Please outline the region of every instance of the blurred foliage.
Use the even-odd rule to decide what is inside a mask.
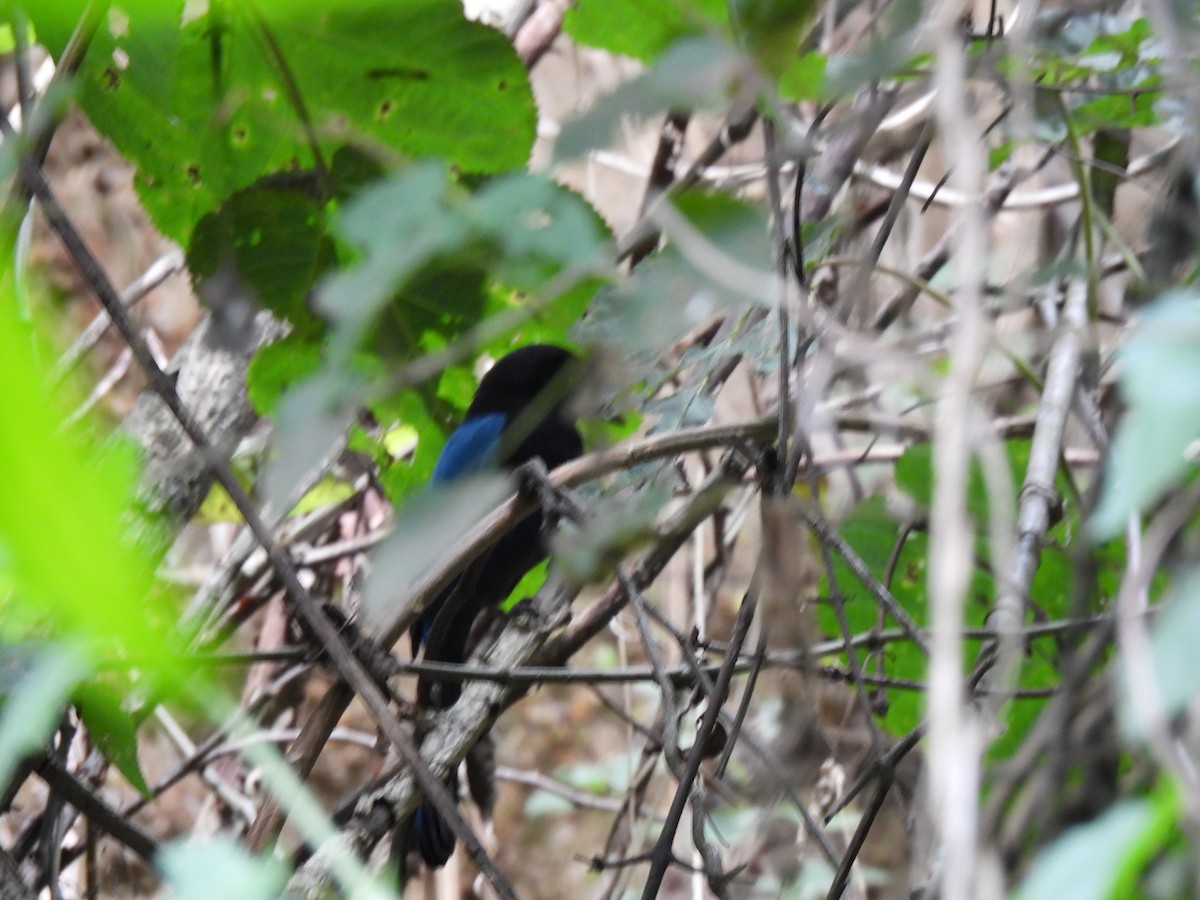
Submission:
[[[636,0],[580,0],[571,4],[564,18],[564,30],[579,44],[591,46],[632,57],[645,62],[654,62],[672,44],[683,38],[716,31],[727,21],[726,0],[665,0],[652,4],[641,3]],[[632,21],[637,21],[637,27],[629,27]]]
[[[1118,533],[1131,515],[1145,510],[1162,496],[1166,489],[1193,471],[1200,430],[1200,310],[1196,293],[1190,290],[1169,294],[1144,311],[1140,321],[1120,353],[1122,365],[1120,384],[1128,409],[1114,440],[1111,465],[1102,497],[1091,525],[1096,534],[1104,537]]]
[[[372,464],[377,481],[392,501],[408,500],[366,586],[365,610],[375,619],[509,489],[497,478],[413,496],[428,480],[440,447],[469,404],[481,362],[535,340],[596,348],[615,373],[598,404],[623,422],[588,423],[596,439],[705,424],[717,409],[711,377],[734,354],[759,376],[779,366],[774,260],[763,204],[703,190],[672,196],[654,218],[666,240],[631,273],[616,273],[612,236],[588,202],[545,175],[525,172],[537,131],[529,76],[503,34],[464,17],[458,0],[251,3],[118,0],[107,7],[73,89],[87,117],[136,166],[138,194],[158,229],[185,247],[189,272],[209,304],[240,297],[288,321],[289,336],[256,354],[247,383],[255,408],[273,418],[279,453],[258,476],[267,499],[278,504],[340,440]],[[0,783],[50,736],[72,703],[102,752],[143,792],[133,700],[171,694],[182,680],[174,598],[154,579],[155,555],[130,534],[128,510],[136,468],[126,447],[63,424],[64,405],[46,391],[45,344],[6,286],[0,309],[0,575]],[[922,84],[933,70],[919,1],[893,2],[857,46],[823,54],[804,41],[819,7],[780,0],[576,0],[563,25],[575,42],[638,59],[641,72],[562,125],[553,157],[572,162],[609,143],[623,122],[675,112],[720,114],[787,101],[842,101],[885,83]],[[1200,424],[1200,304],[1187,283],[1144,310],[1117,361],[1125,413],[1118,426],[1096,515],[1086,522],[1074,487],[1061,473],[1054,487],[1069,500],[1046,540],[1031,591],[1034,618],[1054,621],[1078,612],[1076,551],[1090,538],[1095,587],[1088,612],[1107,611],[1127,566],[1122,530],[1193,484]],[[1079,186],[1106,216],[1129,153],[1128,129],[1190,127],[1181,98],[1166,95],[1159,40],[1145,18],[1056,7],[1032,23],[1027,54],[963,29],[970,70],[1031,84],[1035,138],[1077,153],[1084,139],[1104,166]],[[1150,876],[1178,885],[1183,805],[1168,777],[1043,848],[1019,898],[1133,896]],[[665,461],[617,474],[592,506],[598,525],[559,536],[560,570],[580,583],[601,578],[651,534],[676,485]],[[838,523],[840,533],[921,627],[928,627],[928,536],[919,517],[899,521],[880,490],[863,497]],[[1186,709],[1200,690],[1190,653],[1200,621],[1196,565],[1183,551],[1170,557],[1175,583],[1152,582],[1151,598],[1168,604],[1151,629],[1153,666],[1169,716]],[[221,844],[169,847],[160,864],[180,896],[275,896],[282,878],[278,867]],[[976,465],[966,495],[975,540],[965,623],[981,628],[1002,584],[989,531],[997,501]],[[837,556],[819,585],[821,630],[862,632],[892,626],[846,564]],[[57,55],[86,8],[83,0],[23,3],[38,39]],[[920,685],[927,659],[909,640],[860,654],[865,670]],[[1052,688],[1061,676],[1065,642],[1053,636],[1029,642],[1017,687]],[[923,512],[933,497],[932,451],[916,444],[894,466],[895,485]],[[911,732],[925,716],[922,692],[880,688],[880,724],[894,738]],[[1011,759],[1047,702],[1037,698],[1013,702],[987,760]],[[561,771],[564,780],[598,794],[621,788],[629,763],[621,754]],[[801,222],[809,268],[841,249],[847,222]],[[993,169],[1031,142],[1016,116],[999,121],[987,140]],[[730,327],[665,367],[664,350],[723,314]],[[1003,445],[1013,488],[1022,484],[1031,444],[1012,440]],[[803,897],[828,885],[829,871],[815,865],[779,895]],[[331,479],[306,496],[299,510],[343,498],[347,487]],[[1125,701],[1124,738],[1136,749],[1147,739]],[[1075,270],[1070,259],[1049,263],[1035,281]],[[749,830],[748,817],[721,810],[728,830]],[[426,370],[418,362],[444,350],[449,364]],[[4,146],[0,171],[12,170],[11,146]],[[539,570],[518,588],[518,597],[544,576]],[[210,518],[234,518],[214,500]]]
[[[36,347],[36,330],[17,318],[18,305],[11,295],[0,299],[0,400],[8,412],[0,426],[0,548],[1,620],[0,648],[5,651],[4,718],[0,731],[0,771],[7,777],[18,758],[38,746],[58,723],[59,709],[68,698],[74,700],[101,749],[141,791],[147,787],[138,767],[134,724],[122,704],[133,682],[121,677],[106,683],[94,680],[97,667],[108,664],[123,672],[136,666],[141,684],[172,695],[180,682],[181,638],[174,633],[176,614],[168,595],[154,582],[152,553],[130,534],[125,524],[134,482],[133,458],[119,447],[97,448],[92,437],[64,428],[60,404],[47,395],[48,370]]]
[[[222,837],[202,843],[178,841],[170,845],[160,854],[159,861],[167,880],[174,888],[173,896],[179,900],[204,900],[217,896],[237,897],[241,900],[271,900],[280,896],[288,874],[287,867],[279,860],[268,857],[253,857],[229,838]]]

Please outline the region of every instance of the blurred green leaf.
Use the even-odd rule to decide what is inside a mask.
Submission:
[[[470,231],[458,210],[466,195],[449,184],[446,166],[438,161],[414,165],[397,175],[364,191],[346,206],[337,226],[343,238],[362,250],[363,258],[357,266],[333,274],[319,287],[317,309],[348,331],[340,352],[342,356],[356,347],[363,329],[372,321],[402,282],[432,258],[464,242]]]
[[[631,772],[630,760],[624,753],[612,753],[598,760],[582,761],[559,767],[554,774],[556,778],[578,789],[600,796],[618,796],[627,790]]]
[[[135,789],[149,799],[152,793],[143,776],[137,754],[137,729],[132,715],[122,707],[122,696],[109,684],[95,679],[78,684],[71,696],[89,733],[106,759],[115,765]]]
[[[1138,324],[1119,353],[1121,391],[1128,407],[1112,442],[1102,495],[1089,527],[1095,537],[1113,536],[1123,527],[1129,515],[1144,510],[1192,466],[1200,433],[1200,303],[1195,293],[1177,290],[1145,309]]]
[[[726,0],[661,0],[649,4],[631,0],[578,0],[571,4],[564,17],[563,28],[577,43],[596,47],[650,62],[678,39],[703,33],[724,26],[727,20]]]
[[[1172,718],[1189,706],[1200,692],[1200,668],[1196,664],[1197,641],[1200,637],[1200,570],[1193,569],[1174,586],[1162,602],[1163,608],[1151,627],[1151,642],[1152,658],[1146,662],[1152,667],[1154,689],[1167,717]],[[1140,718],[1132,707],[1138,700],[1131,689],[1125,667],[1120,666],[1121,685],[1120,704],[1122,731],[1127,738],[1144,739]]]
[[[582,341],[609,346],[624,354],[650,353],[653,357],[683,335],[728,307],[755,302],[773,302],[770,297],[758,295],[757,288],[770,281],[770,251],[766,220],[761,211],[749,204],[716,194],[696,194],[679,199],[676,229],[687,232],[685,249],[683,240],[669,242],[665,249],[644,261],[628,279],[598,293],[590,307],[588,318],[576,331]]]
[[[296,334],[291,334],[261,348],[251,360],[247,375],[247,395],[257,411],[265,415],[273,413],[280,399],[289,387],[312,375],[321,367],[323,359],[320,343]]]
[[[534,819],[543,817],[565,815],[575,811],[575,806],[571,801],[545,790],[533,790],[526,799],[522,809],[522,815],[527,819]]]
[[[279,449],[267,466],[262,477],[263,492],[268,503],[276,510],[281,511],[290,506],[291,495],[304,477],[314,470],[336,444],[343,439],[358,410],[365,402],[368,391],[366,380],[348,368],[325,367],[316,374],[290,389],[282,398],[274,414],[275,430],[273,445]]]
[[[1122,800],[1097,819],[1070,829],[1036,859],[1030,872],[1015,895],[1015,900],[1061,900],[1066,897],[1076,900],[1106,900],[1111,897],[1132,895],[1114,892],[1128,863],[1142,855],[1147,837],[1153,838],[1162,826],[1163,811],[1161,799]]]
[[[799,54],[800,47],[811,28],[820,5],[816,0],[728,0],[729,16],[734,34],[740,45],[752,54],[765,72],[777,78],[786,70]]]
[[[173,670],[176,647],[165,631],[174,620],[163,595],[154,589],[154,561],[134,542],[125,525],[135,480],[134,459],[115,447],[100,449],[64,430],[57,401],[47,395],[44,370],[33,350],[34,331],[17,320],[18,304],[10,297],[0,298],[0,406],[7,411],[0,424],[0,538],[0,557],[21,603],[45,617],[57,634],[72,635],[97,645],[101,654],[136,654],[146,670],[165,674]]]
[[[703,390],[703,382],[668,395],[651,398],[643,406],[643,411],[648,415],[657,416],[657,420],[648,433],[653,434],[703,425],[712,417],[716,407],[715,397]]]
[[[25,0],[21,4],[21,9],[29,18],[36,37],[36,41],[46,47],[53,58],[58,59],[61,53],[87,6],[87,0]]]
[[[552,548],[555,571],[566,580],[579,585],[587,584],[611,576],[615,566],[631,552],[652,540],[656,518],[663,506],[670,498],[670,493],[664,489],[650,488],[632,496],[618,496],[605,498],[590,507],[588,521],[583,524],[562,527],[553,539]]]
[[[555,159],[560,162],[570,160],[609,144],[619,122],[626,116],[647,117],[671,111],[725,110],[732,99],[746,94],[745,88],[752,76],[737,53],[726,43],[711,37],[695,37],[677,41],[643,74],[623,84],[612,93],[600,99],[584,114],[564,124],[555,145]]]
[[[338,225],[343,238],[363,251],[359,265],[328,278],[319,289],[318,305],[342,330],[335,343],[341,353],[355,346],[369,325],[399,293],[401,301],[390,310],[398,334],[404,336],[406,355],[433,348],[423,332],[440,332],[440,345],[482,318],[489,272],[513,288],[534,289],[565,268],[598,269],[608,258],[606,232],[595,213],[578,196],[539,175],[512,175],[491,180],[474,197],[451,181],[443,164],[419,164],[365,191],[347,207]],[[456,322],[452,316],[457,305],[463,311]]]
[[[512,492],[510,479],[504,474],[491,473],[460,477],[451,483],[434,485],[411,498],[397,514],[393,531],[374,553],[374,566],[363,593],[363,612],[369,622],[382,622],[391,610],[389,605],[401,598],[432,568],[444,559],[466,533]]]
[[[781,75],[779,87],[782,98],[792,101],[815,101],[823,98],[828,58],[814,51],[795,56]]]
[[[219,837],[203,842],[178,840],[164,847],[155,860],[174,890],[172,896],[177,900],[210,900],[215,897],[237,898],[241,900],[274,900],[281,895],[288,876],[288,869],[283,861],[267,856],[251,856],[238,844],[228,838]]]
[[[27,644],[15,646],[0,644],[0,669],[3,673],[3,692],[0,697],[0,788],[7,786],[20,760],[43,745],[58,724],[67,698],[78,682],[89,674],[91,662],[90,655],[79,645],[57,644]]]

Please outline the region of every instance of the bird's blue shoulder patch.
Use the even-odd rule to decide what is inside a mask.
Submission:
[[[502,413],[492,413],[466,421],[451,434],[438,459],[432,477],[434,483],[447,482],[489,464],[508,418]]]

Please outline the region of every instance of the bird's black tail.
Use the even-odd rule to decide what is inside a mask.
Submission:
[[[445,865],[453,853],[456,843],[456,837],[450,826],[429,800],[423,799],[410,819],[397,828],[393,840],[392,855],[393,861],[400,869],[402,882],[408,877],[407,862],[410,853],[416,851],[426,867],[439,868]],[[447,789],[451,796],[457,796],[457,774],[446,781]]]
[[[438,868],[447,863],[456,846],[456,836],[446,821],[429,800],[422,800],[413,816],[395,831],[393,847],[393,860],[400,868],[402,882],[408,877],[405,868],[407,856],[415,851],[427,867]],[[465,760],[468,790],[485,823],[491,821],[496,803],[496,767],[494,738],[486,733],[468,752]],[[458,795],[458,771],[445,784],[452,797]]]
[[[449,825],[429,800],[423,800],[414,814],[413,827],[415,846],[426,866],[433,868],[439,868],[445,865],[453,853],[456,843],[456,837]]]

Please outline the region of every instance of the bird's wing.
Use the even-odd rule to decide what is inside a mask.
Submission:
[[[500,436],[508,418],[502,413],[491,413],[465,422],[452,433],[438,459],[432,477],[434,483],[451,481],[490,462],[498,444]]]

